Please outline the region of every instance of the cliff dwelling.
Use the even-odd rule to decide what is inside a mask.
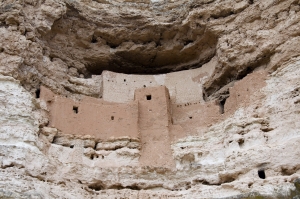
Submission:
[[[206,102],[203,97],[201,78],[206,78],[205,74],[209,74],[204,67],[203,68],[180,72],[170,73],[159,75],[129,75],[107,71],[104,71],[101,76],[96,78],[101,79],[99,86],[101,85],[100,93],[97,94],[100,98],[90,97],[85,97],[79,100],[76,100],[55,94],[50,90],[43,86],[39,89],[40,93],[40,99],[46,102],[50,117],[48,127],[56,128],[60,133],[61,138],[64,134],[75,135],[88,135],[93,136],[95,140],[103,141],[107,141],[115,138],[126,137],[130,139],[139,140],[141,144],[138,148],[141,151],[138,164],[146,166],[164,167],[175,168],[175,161],[172,157],[171,143],[177,141],[181,138],[191,135],[198,135],[200,131],[217,121],[226,117],[224,112],[231,113],[248,100],[255,90],[263,87],[265,76],[264,72],[256,72],[248,76],[236,86],[232,88],[235,93],[231,90],[232,95],[238,95],[229,98],[225,105],[225,99]],[[96,149],[97,142],[94,147]]]
[[[115,89],[115,93],[109,92],[116,97],[112,100],[106,101],[101,98],[96,98],[86,97],[79,101],[70,99],[56,95],[45,87],[41,87],[41,99],[45,101],[50,111],[50,122],[48,126],[55,128],[66,134],[89,135],[93,136],[97,139],[105,141],[111,138],[127,137],[142,141],[140,148],[142,152],[139,161],[141,165],[160,166],[174,166],[174,161],[171,154],[171,140],[182,137],[186,134],[180,126],[172,123],[172,106],[179,107],[172,104],[168,89],[163,85],[148,87],[144,87],[145,82],[141,82],[133,80],[134,78],[127,77],[127,82],[134,81],[141,87],[134,90],[134,95],[130,96],[131,93],[124,91],[121,93]],[[193,104],[199,104],[203,99],[198,98]],[[106,84],[103,84],[102,90],[107,91]],[[185,113],[176,115],[178,117],[185,117]],[[119,102],[112,102],[123,99],[127,101]],[[113,82],[117,82],[116,78],[109,81]],[[108,84],[108,86],[119,86],[112,84]],[[211,111],[217,110],[214,106]],[[156,82],[153,80],[153,86]],[[218,111],[214,114],[218,115]]]
[[[300,43],[300,0],[22,0],[1,0],[0,5],[0,198],[135,199],[225,199],[299,199],[300,193]]]

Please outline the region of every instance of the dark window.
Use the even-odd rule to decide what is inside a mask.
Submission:
[[[73,107],[73,112],[77,114],[78,112],[78,107],[74,106]]]
[[[36,97],[36,98],[40,98],[40,89],[37,89],[35,93]]]
[[[258,170],[258,175],[261,179],[265,179],[266,178],[265,173],[266,172],[262,169],[260,170]]]
[[[114,116],[111,116],[111,120],[114,120]]]
[[[224,114],[224,105],[225,107],[226,97],[224,100],[223,98],[220,102],[219,100],[220,112],[222,114]]]
[[[151,100],[151,95],[146,95],[146,99],[149,100]]]
[[[97,43],[98,42],[96,37],[94,35],[91,40],[91,43]]]

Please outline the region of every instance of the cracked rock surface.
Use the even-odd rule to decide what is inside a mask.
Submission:
[[[50,0],[42,1],[36,0],[19,2],[12,0],[1,1],[0,14],[1,56],[0,69],[1,73],[12,76],[21,81],[24,87],[28,90],[36,89],[40,84],[44,84],[61,94],[79,93],[92,96],[96,94],[89,88],[91,80],[83,79],[100,74],[104,70],[133,74],[157,74],[200,67],[215,57],[215,70],[204,86],[206,93],[210,96],[228,83],[242,78],[250,72],[259,67],[274,70],[290,58],[299,54],[299,13],[300,9],[298,0],[260,1],[237,0],[213,1],[188,1],[184,0],[172,1],[99,1],[68,0],[60,1]],[[74,81],[75,77],[83,80]],[[80,90],[76,88],[79,84]]]

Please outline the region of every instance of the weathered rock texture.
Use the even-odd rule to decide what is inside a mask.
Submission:
[[[197,1],[177,0],[128,1],[98,0],[22,0],[1,0],[0,8],[0,197],[5,198],[255,198],[298,198],[300,193],[300,18],[300,0],[201,0]],[[103,110],[103,114],[97,113],[94,117],[107,116],[107,110],[114,112],[115,103],[121,103],[124,110],[123,116],[130,113],[139,114],[136,124],[140,132],[119,132],[111,133],[118,136],[97,137],[85,128],[77,133],[57,125],[60,121],[53,122],[53,100],[40,96],[41,86],[51,90],[57,98],[70,104],[71,113],[82,110],[78,106],[87,99],[92,103],[106,104],[106,109],[97,105],[89,111]],[[164,108],[153,102],[159,114],[147,114],[150,110],[143,100],[126,112],[129,103],[134,104],[134,93],[139,92],[141,97],[149,95],[147,89],[155,89],[162,85],[168,87],[170,98]],[[57,108],[64,116],[64,109]]]

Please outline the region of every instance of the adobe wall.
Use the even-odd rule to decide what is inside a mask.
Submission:
[[[203,102],[202,86],[201,79],[209,75],[206,68],[205,67],[201,68],[189,70],[158,75],[130,75],[118,73],[107,71],[103,71],[102,75],[103,79],[103,100],[108,101],[122,103],[126,103],[132,101],[134,98],[134,93],[136,89],[147,87],[165,86],[169,89],[171,103],[178,103],[176,104],[191,102]]]
[[[216,122],[223,116],[220,112],[220,105],[215,101],[210,102],[200,103],[193,103],[179,104],[181,105],[175,104],[172,105],[172,117],[173,125],[171,133],[172,137],[171,138],[172,141],[175,141],[181,138],[191,135],[196,135],[204,131],[204,129]]]
[[[171,125],[171,121],[170,98],[168,90],[165,86],[161,86],[157,87],[153,87],[137,89],[135,93],[135,100],[137,100],[139,105],[139,123],[140,137],[142,144],[140,162],[141,166],[154,166],[158,167],[163,165],[166,167],[175,167],[174,162],[170,145],[170,135],[169,126]]]
[[[134,96],[135,101],[138,101],[139,109],[139,128],[142,129],[147,129],[151,128],[155,129],[157,128],[168,127],[171,123],[170,101],[169,97],[170,98],[168,90],[165,86],[161,86],[157,87],[153,87],[137,89]]]
[[[105,140],[111,137],[122,137],[120,136],[138,137],[138,103],[133,101],[126,104],[107,103],[100,99],[88,97],[83,98],[81,101],[76,101],[61,96],[57,96],[48,89],[44,87],[41,87],[41,98],[46,101],[50,110],[50,122],[48,126],[54,127],[67,134],[88,135],[94,136],[96,138],[103,139]]]
[[[254,72],[249,74],[241,80],[237,82],[235,82],[234,86],[229,89],[230,95],[228,99],[226,101],[224,108],[226,114],[233,114],[237,109],[237,108],[242,106],[246,107],[253,103],[258,99],[264,97],[259,93],[261,92],[255,92],[257,91],[264,87],[266,84],[265,79],[266,81],[267,73],[264,71],[256,71]]]

